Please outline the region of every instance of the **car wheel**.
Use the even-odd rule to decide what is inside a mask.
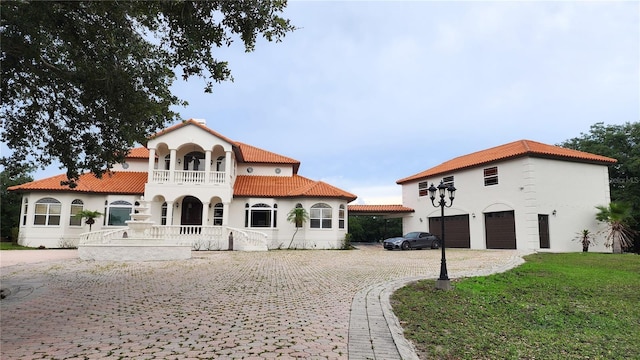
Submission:
[[[403,250],[407,250],[411,247],[410,246],[409,242],[406,241],[402,243],[401,248]]]
[[[438,241],[433,241],[432,244],[431,248],[433,249],[437,249],[441,246],[440,245]]]

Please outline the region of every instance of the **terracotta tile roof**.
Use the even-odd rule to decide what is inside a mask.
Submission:
[[[400,205],[349,205],[348,208],[349,213],[355,213],[353,214],[364,213],[406,213],[415,212],[415,210],[411,208]]]
[[[399,184],[467,168],[478,166],[502,160],[524,156],[541,157],[568,161],[592,163],[607,165],[617,162],[617,160],[612,158],[575,150],[541,143],[529,140],[520,140],[517,141],[458,157],[416,174],[396,181]]]
[[[148,159],[149,155],[149,150],[145,147],[138,147],[130,150],[126,157],[127,158]]]
[[[234,190],[234,196],[276,197],[324,197],[341,198],[350,201],[356,200],[357,196],[345,191],[320,181],[314,181],[298,175],[293,175],[292,177],[278,176],[238,176],[235,183]]]
[[[77,187],[71,189],[67,186],[60,185],[60,182],[67,180],[66,174],[59,175],[15,186],[9,187],[8,190],[13,191],[56,191],[92,193],[127,194],[143,194],[148,176],[146,172],[111,172],[103,175],[102,179],[96,178],[92,173],[82,174],[77,182]]]
[[[239,142],[234,142],[240,150],[243,161],[249,163],[256,163],[279,164],[290,164],[294,166],[294,173],[296,173],[300,165],[299,161],[294,159],[271,152],[246,144]]]

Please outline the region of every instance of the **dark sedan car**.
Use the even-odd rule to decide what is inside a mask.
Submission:
[[[383,241],[383,245],[386,250],[400,249],[404,250],[413,249],[418,249],[427,248],[436,249],[440,247],[440,242],[437,236],[427,232],[411,232],[401,237],[390,238]]]

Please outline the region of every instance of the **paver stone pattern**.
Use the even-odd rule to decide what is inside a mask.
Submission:
[[[0,359],[259,359],[347,359],[351,304],[355,294],[368,286],[405,277],[437,278],[440,266],[440,251],[385,251],[379,244],[348,251],[337,250],[246,252],[194,252],[191,260],[159,262],[96,262],[76,259],[3,267],[0,278],[3,288],[11,289],[11,294],[0,302]],[[452,278],[487,272],[507,264],[516,253],[512,251],[449,250],[447,254],[449,274]]]

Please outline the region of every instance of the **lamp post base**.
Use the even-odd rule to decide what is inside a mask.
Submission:
[[[452,290],[453,288],[449,279],[444,280],[440,279],[439,278],[436,282],[435,288],[439,290]]]

